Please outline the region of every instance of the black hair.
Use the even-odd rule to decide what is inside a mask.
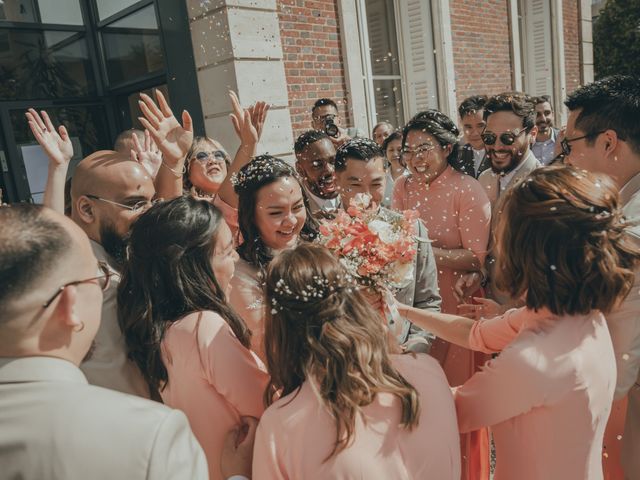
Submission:
[[[537,105],[545,102],[550,104],[551,106],[551,99],[550,95],[542,95],[540,96],[534,97],[534,105]]]
[[[325,139],[330,140],[329,136],[325,132],[321,130],[308,130],[300,135],[297,139],[294,145],[294,151],[297,156],[304,151],[308,146],[320,140]]]
[[[452,146],[451,152],[446,159],[450,164],[458,158],[459,143],[458,142],[459,130],[453,121],[446,114],[434,109],[429,109],[415,115],[403,128],[402,147],[405,148],[408,133],[412,131],[420,131],[431,135],[437,140],[441,147]]]
[[[319,107],[328,105],[334,107],[337,111],[338,109],[337,104],[332,100],[328,98],[322,98],[317,100],[314,104],[312,108],[312,113]]]
[[[62,225],[52,217],[44,206],[31,204],[14,204],[0,207],[0,286],[0,308],[3,313],[1,317],[6,319],[12,302],[26,292],[38,287],[39,281],[48,276],[55,275],[55,269],[63,257],[71,252],[73,242],[71,237]]]
[[[485,95],[475,95],[467,98],[462,101],[458,109],[458,112],[461,119],[465,116],[470,114],[474,114],[479,111],[483,109],[489,98]]]
[[[337,149],[335,160],[335,171],[344,171],[346,168],[346,163],[348,158],[367,162],[376,158],[386,158],[383,149],[374,141],[367,138],[356,138],[346,142]],[[384,164],[386,169],[387,165],[385,160]]]
[[[255,218],[257,195],[260,189],[282,178],[294,178],[300,186],[302,193],[307,216],[305,223],[300,233],[301,239],[310,241],[316,238],[318,231],[318,224],[311,214],[307,197],[302,184],[294,169],[281,159],[268,155],[262,155],[254,158],[246,165],[241,168],[234,180],[234,189],[238,196],[238,208],[239,230],[243,242],[237,249],[241,258],[262,270],[267,266],[273,257],[264,243],[255,222]]]
[[[640,78],[626,75],[613,75],[580,87],[570,95],[564,103],[570,111],[581,110],[576,120],[575,126],[586,134],[590,135],[610,129],[615,131],[620,139],[628,142],[631,148],[636,154],[640,154],[640,95]],[[593,138],[586,138],[587,142],[593,142]]]
[[[154,394],[164,388],[169,378],[161,353],[161,344],[167,330],[172,323],[191,313],[205,311],[215,311],[226,321],[242,345],[249,349],[251,334],[241,317],[228,306],[225,295],[216,278],[211,262],[220,225],[225,221],[220,211],[209,202],[188,196],[182,196],[153,206],[136,220],[131,229],[128,248],[128,258],[118,290],[118,320],[125,337],[129,356],[137,364]]]
[[[386,151],[390,143],[397,140],[402,140],[402,132],[398,130],[396,130],[390,134],[383,142],[383,143],[381,148],[386,155]]]
[[[491,114],[503,111],[511,112],[522,119],[522,127],[529,131],[535,124],[536,115],[534,99],[530,96],[521,92],[504,92],[490,98],[485,105],[483,118],[486,121]]]

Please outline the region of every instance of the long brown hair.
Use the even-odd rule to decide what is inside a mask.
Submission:
[[[610,178],[567,167],[560,166],[538,169],[506,194],[497,231],[496,260],[496,285],[516,298],[526,295],[526,305],[533,309],[547,308],[556,315],[586,314],[595,308],[607,313],[624,299],[632,287],[634,279],[633,268],[638,264],[640,251],[624,231],[626,226],[619,207],[618,191]]]
[[[193,312],[210,311],[218,313],[228,324],[242,345],[249,349],[251,333],[242,319],[228,305],[223,291],[217,281],[211,262],[219,227],[224,221],[221,212],[206,200],[198,200],[188,195],[155,205],[137,219],[132,228],[129,241],[128,258],[118,290],[118,303],[119,323],[125,337],[129,357],[137,364],[153,393],[161,392],[168,380],[168,373],[161,356],[161,344],[167,330],[172,323]]]
[[[313,381],[322,400],[336,421],[336,442],[327,459],[345,449],[353,439],[356,417],[363,407],[372,403],[377,393],[388,392],[398,397],[402,405],[401,426],[410,429],[418,424],[420,407],[417,390],[391,365],[382,320],[353,285],[341,264],[327,249],[317,245],[303,244],[293,249],[282,252],[271,263],[267,272],[266,287],[267,311],[264,337],[267,365],[272,378],[264,395],[267,406],[274,401],[274,393],[281,390],[282,396],[298,391],[305,380]]]

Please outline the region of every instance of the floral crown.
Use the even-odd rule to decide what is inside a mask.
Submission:
[[[230,181],[236,190],[242,190],[254,183],[259,182],[264,179],[272,177],[280,172],[284,172],[291,176],[295,176],[295,172],[285,161],[269,155],[261,155],[252,160],[238,172],[232,174]]]
[[[283,279],[279,279],[276,283],[271,301],[272,305],[271,314],[276,314],[286,308],[282,304],[290,305],[301,302],[308,305],[320,302],[339,292],[346,291],[351,294],[356,285],[352,276],[348,274],[338,275],[335,280],[331,281],[323,277],[314,275],[312,284],[306,285],[300,292],[294,292],[286,283]],[[287,309],[298,310],[294,307],[288,306]]]

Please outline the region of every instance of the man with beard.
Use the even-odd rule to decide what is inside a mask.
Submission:
[[[482,134],[482,139],[491,163],[491,168],[483,172],[478,179],[484,188],[491,202],[493,221],[497,218],[496,206],[502,194],[541,165],[532,153],[530,147],[535,140],[537,133],[534,104],[530,97],[520,92],[506,92],[490,98],[484,108],[484,118],[486,126]]]
[[[99,261],[108,265],[112,278],[109,286],[104,293],[101,324],[96,336],[96,348],[91,359],[82,363],[81,368],[91,384],[145,397],[149,396],[148,388],[135,364],[127,358],[125,342],[118,323],[116,294],[120,278],[119,272],[125,259],[126,239],[131,223],[150,206],[155,194],[154,185],[147,171],[141,165],[114,151],[98,151],[81,161],[76,168],[72,181],[71,192],[72,203],[71,218],[89,237],[92,250]]]
[[[59,213],[39,205],[17,204],[0,209],[0,311],[0,464],[0,479],[59,479],[208,479],[207,462],[184,414],[156,402],[89,385],[78,366],[88,353],[100,324],[103,291],[108,288],[112,275],[106,267],[98,263],[86,234],[73,222]],[[242,441],[235,430],[228,433],[220,460],[222,478],[245,479],[250,476],[252,446],[257,420],[243,419],[248,429]]]
[[[295,169],[303,180],[303,185],[309,201],[311,212],[314,216],[326,216],[336,211],[340,205],[340,198],[337,192],[334,162],[335,162],[336,149],[330,138],[322,130],[310,130],[299,136],[295,143],[294,149],[296,157]]]
[[[543,166],[549,165],[555,156],[554,153],[559,130],[553,127],[553,122],[554,112],[550,102],[550,97],[546,95],[535,98],[536,125],[538,129],[536,140],[531,147],[532,152]]]

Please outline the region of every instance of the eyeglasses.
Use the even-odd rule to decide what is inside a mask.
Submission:
[[[413,150],[405,148],[406,149],[401,150],[401,157],[405,160],[411,159],[415,156],[419,156],[421,157],[426,154],[432,151],[436,148],[436,145],[430,144],[423,144]]]
[[[87,194],[86,197],[92,199],[101,201],[115,205],[128,210],[135,213],[139,212],[148,208],[163,200],[160,198],[149,200],[142,200],[137,202],[133,205],[128,205],[107,199],[91,194]]]
[[[214,163],[221,165],[226,163],[228,157],[225,151],[219,150],[213,151],[201,151],[195,154],[194,159],[201,163],[205,163],[208,162],[209,158],[213,158]]]
[[[605,131],[599,131],[584,135],[579,137],[571,138],[563,138],[560,143],[562,150],[562,156],[568,156],[571,152],[571,143],[580,140],[587,138],[596,137]]]
[[[324,121],[328,119],[331,120],[333,120],[338,116],[334,114],[326,114],[321,116],[315,115],[312,117],[314,121]]]
[[[101,271],[101,275],[87,279],[67,283],[58,288],[56,292],[48,301],[43,304],[44,309],[48,308],[53,302],[67,287],[88,283],[92,283],[96,282],[103,292],[109,287],[110,282],[110,278],[112,274],[107,264],[99,261],[98,266]]]
[[[504,132],[498,136],[494,133],[491,132],[487,133],[482,133],[481,137],[485,145],[494,145],[499,137],[501,143],[506,146],[511,146],[519,136],[523,133],[528,131],[528,128],[523,128],[525,129],[515,130],[515,132]]]

